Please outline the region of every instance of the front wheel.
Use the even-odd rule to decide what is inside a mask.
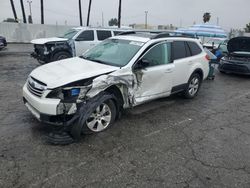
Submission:
[[[114,100],[109,99],[109,100],[103,102],[93,111],[84,124],[83,129],[83,133],[87,134],[94,133],[102,132],[103,131],[110,127],[113,123],[115,119],[116,115],[116,107],[113,101]]]
[[[185,91],[184,90],[184,94],[185,98],[186,98],[190,99],[195,97],[196,96],[197,96],[201,83],[201,78],[199,74],[195,73],[193,74],[192,74],[188,82],[188,85]]]
[[[63,52],[65,51],[61,52],[57,52],[53,57],[53,61],[61,60],[64,59],[69,58],[72,56],[67,52]]]

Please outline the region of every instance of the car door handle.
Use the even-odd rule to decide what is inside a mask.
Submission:
[[[165,73],[169,73],[173,72],[173,69],[171,68],[169,68],[165,70]]]

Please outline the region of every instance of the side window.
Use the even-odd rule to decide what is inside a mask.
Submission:
[[[121,31],[113,31],[114,35],[115,36],[123,32]]]
[[[163,44],[159,44],[153,47],[144,55],[142,59],[145,60],[147,60],[149,62],[149,66],[154,66],[166,64],[171,63],[171,44],[169,43],[161,43]]]
[[[77,38],[77,41],[94,41],[94,34],[93,30],[85,30],[87,31],[83,31]]]
[[[173,44],[172,52],[173,54],[173,60],[182,59],[180,58],[185,58],[186,56],[186,49],[185,42],[183,41],[174,41]]]
[[[98,40],[104,40],[112,36],[111,33],[111,31],[103,30],[97,30],[97,36]]]
[[[198,45],[194,42],[187,42],[188,45],[191,51],[192,55],[197,55],[201,53],[202,51]]]

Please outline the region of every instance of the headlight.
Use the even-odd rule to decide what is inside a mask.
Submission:
[[[92,86],[82,86],[80,87],[73,87],[61,88],[51,91],[47,96],[47,98],[55,98],[64,100],[69,101],[76,100],[79,96],[79,98],[83,98],[91,87]]]

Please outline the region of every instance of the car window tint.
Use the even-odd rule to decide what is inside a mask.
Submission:
[[[83,31],[77,38],[77,40],[82,41],[93,41],[94,39],[94,34],[93,30],[85,30],[87,31]]]
[[[121,31],[113,31],[115,36],[123,32]]]
[[[198,45],[194,42],[187,42],[192,54],[193,55],[197,55],[201,53],[202,51]]]
[[[185,58],[186,56],[186,49],[184,41],[174,41],[173,44],[173,60],[182,59],[180,58]]]
[[[161,43],[163,44],[159,44],[150,49],[143,57],[142,59],[146,59],[149,63],[149,66],[155,66],[165,64],[167,64],[171,62],[171,48],[170,43]]]
[[[101,30],[97,30],[97,36],[98,40],[104,40],[112,36],[111,33],[111,31]]]

